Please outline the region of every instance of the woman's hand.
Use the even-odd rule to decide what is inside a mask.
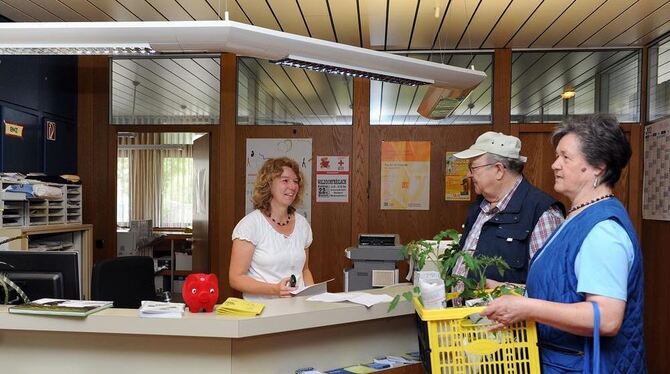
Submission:
[[[290,277],[285,277],[280,280],[275,286],[276,292],[278,296],[283,297],[289,297],[294,296],[289,292],[296,290],[296,288],[290,286]]]
[[[480,314],[487,317],[491,320],[504,326],[508,326],[517,322],[528,319],[528,311],[527,298],[520,296],[508,295],[504,295],[492,301]]]

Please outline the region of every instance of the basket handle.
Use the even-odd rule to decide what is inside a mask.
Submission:
[[[593,339],[593,367],[593,373],[600,374],[600,335],[599,331],[600,325],[600,311],[597,303],[592,301],[591,303],[592,305],[594,316]],[[588,339],[585,339],[583,373],[586,374],[590,372],[589,367],[591,363],[589,344]]]

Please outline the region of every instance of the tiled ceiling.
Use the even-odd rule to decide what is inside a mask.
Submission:
[[[635,47],[648,44],[670,30],[670,0],[368,0],[0,0],[0,14],[14,21],[24,22],[47,21],[148,21],[209,20],[220,19],[227,9],[232,20],[296,34],[374,49],[394,51],[419,51],[441,49],[546,48],[568,48]],[[548,64],[539,59],[548,57],[536,54],[515,60],[513,69],[534,69],[521,75],[512,90],[513,104],[522,114],[533,110],[532,102],[548,102],[565,83],[558,82],[556,69],[563,68],[565,74],[576,65],[570,63]],[[597,72],[612,65],[612,59],[627,53],[619,53],[607,58],[580,59],[580,70]],[[559,87],[552,90],[534,90],[531,96],[524,88],[531,84],[540,87]],[[209,86],[217,87],[208,69],[201,69]],[[133,68],[144,69],[140,64],[128,64],[125,68],[138,74]],[[474,110],[478,112],[491,103],[480,102]],[[321,106],[318,95],[308,105]],[[308,75],[293,74],[294,79],[308,79]],[[117,97],[119,102],[129,102],[129,98]],[[166,85],[155,81],[156,88]],[[210,101],[204,95],[199,101]],[[384,105],[389,105],[389,100],[383,99]]]

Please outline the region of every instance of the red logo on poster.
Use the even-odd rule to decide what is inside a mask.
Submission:
[[[46,121],[47,133],[47,140],[55,141],[56,139],[56,123],[52,121]]]

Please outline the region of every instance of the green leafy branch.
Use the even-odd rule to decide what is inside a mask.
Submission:
[[[433,237],[433,241],[420,240],[408,242],[402,249],[402,254],[413,261],[417,269],[422,269],[429,260],[435,263],[440,276],[445,283],[445,294],[461,282],[465,288],[458,296],[465,299],[481,298],[487,295],[486,288],[486,270],[493,265],[502,276],[509,267],[501,257],[483,256],[474,256],[467,251],[461,250],[458,244],[460,235],[456,230],[448,229],[442,231]],[[419,287],[414,287],[412,291],[408,291],[396,296],[389,305],[388,311],[395,309],[402,298],[411,302],[415,295],[421,300]],[[453,274],[453,270],[461,258],[469,274],[473,274],[475,279]],[[449,238],[453,243],[441,253],[438,249],[439,241]],[[499,292],[508,292],[500,290]]]

